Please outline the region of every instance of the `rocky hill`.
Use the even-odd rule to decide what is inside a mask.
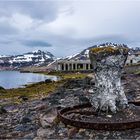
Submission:
[[[30,52],[19,55],[11,56],[0,55],[0,69],[5,68],[18,68],[26,66],[43,66],[48,64],[54,60],[54,55],[51,53],[46,51],[46,52],[39,50],[31,52]]]

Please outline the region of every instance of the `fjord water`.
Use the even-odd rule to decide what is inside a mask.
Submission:
[[[38,82],[43,81],[47,79],[55,80],[56,82],[57,78],[58,77],[54,76],[47,75],[32,73],[21,73],[18,71],[0,71],[0,86],[4,87],[5,89],[16,88],[21,87],[26,84]]]

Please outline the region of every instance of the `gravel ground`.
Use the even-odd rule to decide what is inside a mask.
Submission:
[[[135,139],[140,140],[140,128],[136,129],[120,131],[108,131],[98,130],[80,129],[70,126],[66,126],[58,120],[57,115],[57,106],[66,107],[76,105],[89,102],[85,96],[87,90],[91,89],[94,85],[94,81],[90,78],[86,78],[84,79],[74,79],[68,80],[68,82],[58,89],[52,93],[47,96],[40,99],[28,100],[24,101],[20,104],[15,104],[8,100],[0,100],[0,103],[4,102],[7,104],[0,107],[0,139],[32,139],[36,140],[45,139]],[[129,101],[140,101],[140,76],[136,75],[123,75],[122,82],[125,89],[125,92]]]

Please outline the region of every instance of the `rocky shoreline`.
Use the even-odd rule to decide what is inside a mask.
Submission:
[[[140,139],[140,128],[136,129],[119,131],[108,131],[98,130],[80,129],[70,126],[66,126],[62,123],[61,123],[57,117],[57,110],[60,108],[86,103],[89,101],[85,96],[87,95],[87,90],[91,89],[94,84],[94,80],[88,77],[81,79],[82,78],[71,79],[67,80],[64,85],[60,87],[56,90],[50,94],[38,99],[29,99],[21,98],[21,103],[14,103],[9,99],[0,99],[0,103],[6,103],[0,106],[0,139],[32,139],[36,140],[45,139],[136,139]],[[132,74],[125,74],[122,78],[122,82],[125,89],[125,92],[129,101],[136,101],[140,100],[140,76]]]

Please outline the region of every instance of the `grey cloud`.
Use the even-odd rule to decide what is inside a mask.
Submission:
[[[53,46],[49,43],[45,41],[39,40],[25,40],[20,42],[22,43],[22,44],[26,46],[33,47],[49,47]]]
[[[125,44],[128,45],[129,48],[131,43],[132,45],[135,42],[139,42],[139,40],[133,40],[129,38],[127,38],[121,35],[115,35],[101,36],[93,38],[79,39],[81,38],[77,39],[73,38],[69,38],[62,36],[56,36],[52,35],[54,36],[49,36],[48,39],[52,44],[52,48],[49,48],[49,51],[53,50],[53,54],[59,57],[62,56],[66,56],[74,54],[79,52],[82,51],[82,50],[92,46],[95,45],[104,43],[109,42],[121,44]]]
[[[7,21],[2,21],[4,22],[0,22],[0,35],[6,35],[17,34],[18,32],[18,30]]]
[[[13,42],[9,40],[2,41],[4,40],[0,40],[0,44],[7,44],[7,45],[11,43]]]
[[[17,1],[11,0],[13,1],[1,1],[0,4],[0,15],[5,16],[11,16],[13,14],[18,12],[19,13],[24,14],[31,17],[35,19],[41,19],[41,20],[45,19],[47,22],[55,20],[57,18],[59,11],[59,3],[56,1],[35,1],[37,0],[33,1]],[[4,10],[7,9],[9,10]]]
[[[47,37],[49,41],[55,44],[57,44],[59,42],[60,45],[61,43],[60,47],[63,44],[65,44],[66,48],[68,46],[78,45],[85,46],[89,47],[90,43],[92,45],[100,43],[110,42],[117,43],[124,43],[128,44],[133,42],[136,41],[140,41],[138,40],[133,40],[129,38],[127,38],[121,35],[113,35],[101,36],[92,38],[88,38],[82,39],[84,38],[80,39],[82,38],[71,38],[66,36],[54,35],[50,35]]]

